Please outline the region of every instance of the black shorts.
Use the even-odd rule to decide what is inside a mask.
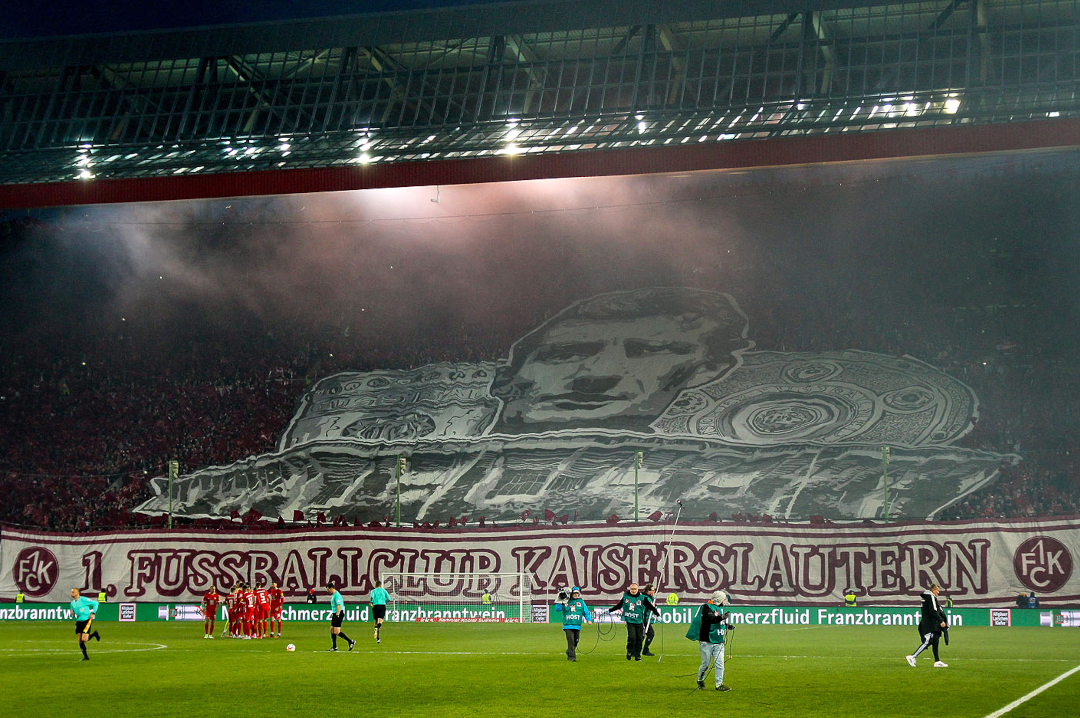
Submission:
[[[84,633],[88,623],[90,622],[88,618],[87,620],[77,621],[76,624],[76,628],[75,633],[80,634]]]
[[[386,614],[386,605],[373,605],[372,608],[373,619],[384,619]]]
[[[331,623],[333,628],[340,628],[344,620],[344,612],[333,614],[331,618]]]

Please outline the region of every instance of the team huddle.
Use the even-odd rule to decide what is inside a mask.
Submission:
[[[238,582],[229,593],[222,598],[213,585],[203,598],[201,608],[204,618],[204,638],[210,639],[214,637],[216,613],[220,604],[224,604],[228,617],[227,624],[221,635],[241,639],[256,639],[280,637],[282,629],[282,610],[284,603],[284,594],[275,581],[268,589],[261,579],[254,588],[249,584]],[[275,619],[277,623],[276,635],[274,631]]]
[[[266,589],[265,581],[259,580],[254,588],[248,583],[238,582],[229,593],[222,598],[213,585],[204,596],[200,607],[204,617],[204,639],[214,639],[215,621],[219,605],[225,605],[228,621],[221,635],[241,639],[256,639],[281,637],[284,593],[275,581]],[[350,651],[356,643],[341,631],[345,615],[343,597],[331,583],[327,587],[331,600],[331,621],[332,651],[337,651],[337,640],[339,636],[347,641]],[[384,620],[389,595],[382,587],[381,581],[377,581],[369,597],[375,623],[374,638],[377,644],[381,642],[381,630]],[[277,625],[275,634],[274,627],[275,620]]]

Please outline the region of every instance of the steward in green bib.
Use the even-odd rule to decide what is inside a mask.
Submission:
[[[659,615],[658,611],[649,597],[640,592],[637,584],[632,582],[618,603],[608,609],[612,612],[621,610],[627,630],[626,659],[640,661],[645,630],[644,626],[646,611]]]
[[[857,607],[857,596],[851,589],[847,589],[844,594],[845,603],[845,607]]]
[[[697,610],[685,638],[698,641],[701,660],[697,674],[697,689],[705,689],[704,679],[710,667],[715,667],[715,689],[724,692],[732,690],[724,684],[725,646],[725,629],[733,632],[734,626],[729,622],[731,613],[724,613],[721,607],[728,604],[728,596],[723,590],[717,590],[709,600]]]

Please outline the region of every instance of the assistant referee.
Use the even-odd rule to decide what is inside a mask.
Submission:
[[[75,632],[78,637],[79,645],[83,655],[82,661],[89,660],[86,643],[92,638],[100,642],[100,634],[96,629],[91,633],[87,633],[91,628],[99,604],[96,600],[81,596],[80,588],[73,588],[70,594],[72,598],[70,605],[76,621],[76,627]]]
[[[348,642],[350,652],[355,645],[355,641],[349,638],[346,634],[341,631],[341,627],[344,620],[345,614],[344,602],[342,596],[333,583],[327,585],[327,590],[331,596],[331,628],[332,646],[329,651],[337,651],[337,640],[339,636]]]
[[[381,643],[381,627],[384,621],[386,613],[386,604],[389,599],[389,594],[382,586],[381,580],[375,582],[375,587],[371,592],[369,596],[369,602],[371,606],[375,626],[374,631],[374,637],[377,643]]]

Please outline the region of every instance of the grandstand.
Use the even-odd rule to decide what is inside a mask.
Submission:
[[[1068,231],[1074,198],[1080,17],[1076,2],[777,2],[747,6],[693,1],[660,5],[546,0],[348,17],[0,43],[0,188],[8,317],[3,330],[3,482],[5,523],[68,530],[161,523],[171,501],[177,519],[202,525],[386,524],[400,507],[406,526],[626,520],[635,513],[671,518],[676,498],[696,496],[686,519],[749,521],[1023,518],[1077,513],[1076,381],[1067,303],[1069,249],[1056,240]],[[712,361],[676,367],[688,380],[617,413],[555,417],[519,399],[526,378],[501,376],[555,317],[602,297],[659,286],[722,294],[733,302],[716,321],[740,335]],[[802,401],[802,365],[847,372],[815,385],[823,400]],[[184,499],[163,493],[168,459],[180,460]],[[307,279],[275,275],[266,257],[306,265]],[[380,405],[398,398],[375,381],[414,386],[410,406]],[[400,455],[412,457],[400,492],[385,482]],[[790,481],[813,474],[838,482],[815,494]],[[881,446],[892,448],[893,500],[882,472]],[[718,442],[704,467],[693,460],[702,439]],[[563,431],[565,442],[549,454],[538,435]],[[752,476],[758,489],[733,491],[732,476]],[[364,259],[342,245],[341,236],[360,238]],[[139,255],[145,239],[171,249]],[[49,263],[76,278],[61,287]],[[353,198],[325,190],[369,190]],[[878,299],[901,297],[904,312]]]

